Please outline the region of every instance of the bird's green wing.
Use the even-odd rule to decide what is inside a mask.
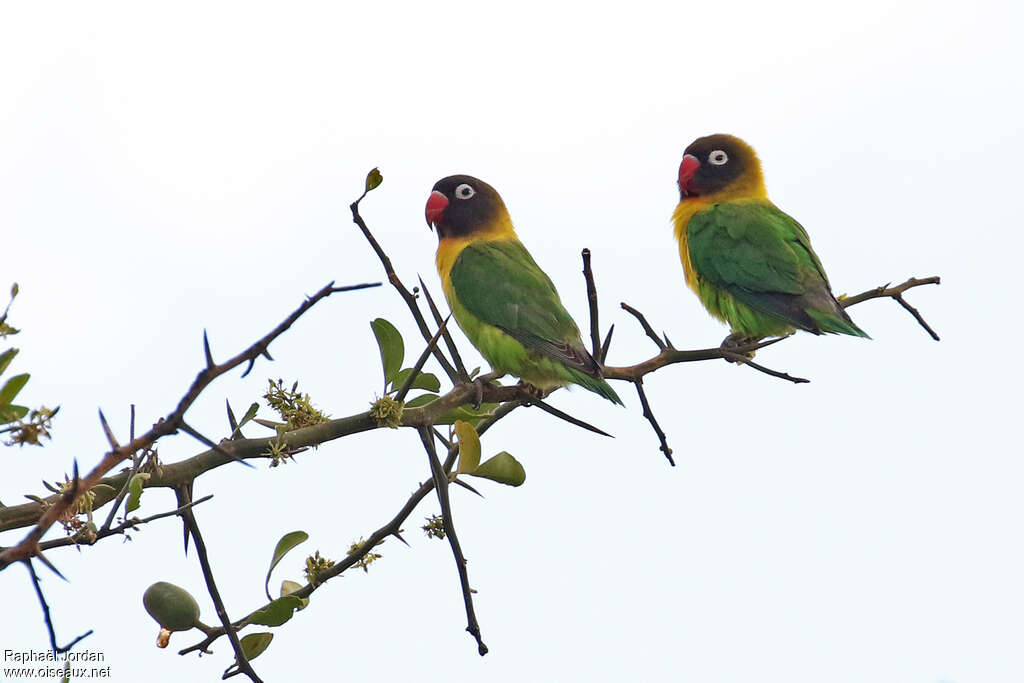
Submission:
[[[500,329],[527,348],[591,376],[599,376],[599,367],[582,345],[578,328],[562,304],[553,284],[518,240],[501,240],[471,244],[463,249],[452,268],[450,278],[455,295],[466,310],[484,322]]]
[[[818,326],[807,318],[809,311],[823,305],[831,310],[832,297],[823,267],[811,247],[808,235],[798,222],[767,201],[743,201],[717,204],[694,215],[687,226],[687,236],[692,264],[700,277],[710,284],[724,289],[748,306],[777,315],[802,328]]]
[[[749,201],[722,203],[697,213],[688,224],[688,240],[693,264],[701,276],[720,286],[735,286],[754,291],[801,294],[818,281],[827,282],[822,266],[811,248],[807,233],[798,222],[768,202]]]

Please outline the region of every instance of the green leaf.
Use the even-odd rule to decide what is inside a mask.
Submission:
[[[131,478],[129,485],[129,496],[127,500],[125,511],[127,513],[132,512],[140,507],[140,500],[143,490],[144,483],[152,476],[148,473],[138,473]]]
[[[457,474],[474,472],[480,464],[481,449],[479,437],[474,427],[466,421],[457,420],[453,426],[458,440],[459,448],[459,458]]]
[[[253,419],[257,413],[259,407],[259,403],[253,402],[250,406],[243,417],[238,424],[238,428],[240,428]]]
[[[382,318],[378,318],[370,322],[380,350],[385,383],[392,382],[401,367],[404,357],[404,343],[400,333],[391,323]]]
[[[27,382],[30,376],[28,373],[14,376],[9,379],[0,390],[0,405],[10,404]]]
[[[378,168],[375,167],[367,174],[365,182],[365,191],[369,192],[373,190],[381,184],[383,179],[382,175]]]
[[[433,373],[420,372],[416,377],[410,388],[413,389],[422,389],[437,393],[440,389],[440,381]],[[398,372],[395,376],[392,382],[392,390],[396,391],[403,387],[409,376],[412,372],[413,368],[405,368]]]
[[[19,350],[15,348],[10,348],[2,354],[0,354],[0,374],[2,374],[6,369],[15,356],[19,353]]]
[[[473,476],[485,478],[504,484],[512,486],[519,486],[525,482],[525,471],[522,465],[512,456],[508,453],[503,451],[483,463],[469,474]]]
[[[405,401],[405,409],[422,407],[431,403],[439,397],[435,394],[423,394]]]
[[[494,403],[482,403],[479,409],[474,409],[469,406],[460,406],[440,417],[435,422],[435,424],[452,424],[457,420],[463,420],[476,427],[481,420],[492,415],[498,404]]]
[[[287,595],[272,601],[267,607],[254,613],[250,619],[251,623],[274,627],[282,625],[291,619],[295,610],[302,606],[302,599],[295,596]]]
[[[30,410],[27,407],[18,405],[0,405],[0,424],[5,424],[19,420],[26,416]]]
[[[278,542],[275,548],[270,566],[267,573],[265,583],[265,592],[269,601],[271,598],[269,592],[269,582],[272,571],[285,555],[297,546],[307,540],[309,536],[306,532],[300,530],[285,534]]]
[[[287,580],[283,580],[281,586],[281,596],[283,597],[289,595],[302,588],[302,585],[294,581]],[[295,609],[300,612],[303,609],[309,604],[310,600],[309,598],[300,598],[301,605]]]
[[[253,660],[265,651],[274,637],[272,633],[268,632],[260,632],[248,634],[240,639],[240,645],[247,660]]]
[[[89,490],[97,496],[107,496],[111,498],[115,497],[118,491],[112,486],[105,484],[98,484]]]

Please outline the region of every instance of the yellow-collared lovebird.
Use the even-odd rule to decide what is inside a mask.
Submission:
[[[497,372],[511,374],[540,389],[577,384],[616,403],[622,403],[610,385],[603,379],[600,366],[584,347],[577,326],[563,306],[551,280],[539,267],[518,238],[505,205],[498,193],[486,183],[468,175],[454,175],[439,180],[434,186],[425,208],[426,222],[437,230],[439,240],[436,262],[445,295],[454,317],[470,341]]]
[[[807,233],[799,223],[776,207],[767,197],[760,161],[754,149],[735,136],[719,134],[699,138],[687,147],[679,168],[678,183],[681,197],[673,217],[686,283],[697,295],[706,309],[715,317],[731,326],[732,333],[725,343],[741,344],[752,339],[790,334],[798,328],[815,334],[835,333],[867,337],[840,306],[833,295],[822,264],[812,248]]]

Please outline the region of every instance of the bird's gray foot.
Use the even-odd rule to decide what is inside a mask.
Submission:
[[[734,332],[727,336],[720,344],[720,348],[729,351],[734,351],[750,344],[755,343],[761,339],[758,337],[750,337]],[[747,351],[743,352],[737,352],[739,355],[752,360],[755,354],[755,351]],[[727,359],[728,362],[738,362],[731,360]]]
[[[485,388],[491,386],[491,382],[502,376],[501,373],[494,372],[483,375],[479,375],[469,383],[473,386],[474,396],[474,401],[473,406],[474,410],[479,410],[482,404]]]
[[[524,393],[528,395],[529,399],[542,400],[545,395],[545,391],[531,384],[524,381],[519,381],[518,386]]]

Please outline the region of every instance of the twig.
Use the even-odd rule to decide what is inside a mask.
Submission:
[[[871,299],[891,297],[916,287],[933,284],[937,285],[941,283],[941,279],[938,275],[920,279],[912,277],[899,285],[894,286],[884,285],[866,291],[855,295],[844,296],[838,299],[839,303],[844,309]]]
[[[648,322],[644,315],[634,308],[622,301],[621,308],[631,314],[638,320],[648,337],[656,344],[660,351],[664,351],[667,345],[661,340]]]
[[[360,229],[381,262],[384,268],[389,281],[395,288],[406,304],[412,314],[425,341],[429,340],[432,335],[419,307],[415,295],[407,289],[395,272],[391,261],[372,234],[359,212],[359,204],[365,194],[350,205],[353,220]],[[452,382],[456,384],[459,380],[459,374],[440,350],[435,348],[434,355]]]
[[[432,434],[429,427],[424,426],[419,429],[420,437],[429,458],[436,492],[441,509],[444,529],[455,559],[459,575],[468,623],[466,629],[476,640],[478,647],[478,653],[482,656],[487,654],[488,650],[482,639],[472,600],[472,590],[469,583],[465,557],[462,552],[454,527],[448,491],[448,478],[438,458]]]
[[[940,337],[930,326],[916,308],[907,303],[901,294],[897,294],[892,297],[906,310],[907,310],[928,333],[935,341],[940,341]]]
[[[62,647],[58,647],[56,643],[56,635],[49,608],[42,591],[39,578],[30,559],[25,559],[24,563],[28,569],[38,599],[42,610],[47,628],[52,651],[56,654],[68,652],[74,645],[93,633],[92,629],[70,641],[68,644]]]
[[[903,299],[902,295],[906,290],[923,285],[940,284],[941,280],[939,276],[932,276],[923,279],[911,278],[900,284],[893,287],[885,285],[876,288],[856,295],[840,298],[838,303],[845,308],[875,298],[893,298],[904,308],[909,312],[934,340],[939,341],[939,336],[928,324],[917,310],[911,306]]]
[[[129,492],[129,484],[132,478],[137,473],[143,459],[137,454],[132,455],[133,464],[126,479],[124,484],[119,491],[104,523],[98,532],[102,532],[109,529],[122,502]],[[130,404],[130,412],[129,441],[133,441],[135,437],[135,404]]]
[[[643,412],[643,416],[648,420],[656,434],[660,442],[660,449],[664,454],[671,466],[676,466],[672,455],[673,451],[668,445],[666,435],[656,419],[650,406],[643,387],[643,379],[639,378],[633,383],[636,389],[640,400]]]
[[[443,336],[445,342],[459,375],[460,381],[468,381],[471,379],[449,331],[445,329]],[[422,277],[418,277],[421,289],[424,294],[431,312],[436,324],[440,327],[443,319],[428,289],[422,279]]]
[[[114,446],[82,481],[73,496],[61,496],[42,513],[35,526],[18,544],[0,552],[0,571],[15,563],[31,557],[37,553],[39,541],[52,524],[69,510],[83,492],[92,489],[105,474],[123,460],[148,447],[160,438],[177,430],[186,412],[203,390],[219,376],[248,361],[250,370],[258,356],[264,353],[271,342],[288,329],[294,322],[319,301],[336,292],[379,286],[379,283],[365,284],[336,288],[332,282],[311,297],[269,333],[239,354],[222,364],[204,368],[197,376],[174,410],[145,433],[122,446]],[[113,435],[103,419],[104,429],[109,439],[113,439]]]
[[[786,380],[798,384],[811,382],[808,379],[792,376],[787,373],[773,370],[754,362],[753,360],[742,354],[723,349],[722,352],[725,359],[738,364],[746,365],[761,372],[777,378]]]
[[[602,363],[602,346],[600,336],[598,302],[595,282],[591,266],[591,253],[589,248],[584,248],[581,253],[583,262],[583,274],[585,279],[589,308],[590,332],[592,351],[593,357]]]
[[[92,545],[105,538],[116,535],[121,535],[130,529],[135,530],[141,526],[157,520],[178,515],[185,510],[205,502],[213,498],[213,493],[204,497],[185,504],[173,510],[160,513],[141,519],[133,517],[125,520],[117,526],[112,528],[101,528],[87,545]],[[65,537],[40,543],[40,550],[45,551],[50,549],[72,545],[83,545],[74,537]]]
[[[204,540],[200,531],[193,511],[190,506],[185,506],[180,513],[188,528],[200,563],[209,594],[214,604],[216,612],[225,630],[236,656],[236,663],[240,671],[244,673],[255,683],[263,683],[253,669],[242,648],[236,631],[231,626],[231,622],[227,614],[226,608],[216,585]]]
[[[436,347],[439,340],[445,332],[448,319],[442,321],[438,330],[429,341],[426,347],[417,360],[408,376],[402,386],[394,396],[394,401],[403,401],[422,370],[426,361]]]

